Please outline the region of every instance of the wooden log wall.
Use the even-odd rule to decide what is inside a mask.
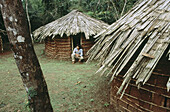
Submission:
[[[51,58],[55,58],[56,54],[56,44],[54,40],[49,37],[45,40],[45,54],[46,56]]]
[[[56,37],[58,38],[50,39],[52,38],[47,38],[45,42],[45,52],[46,56],[50,57],[50,58],[65,59],[70,59],[71,57],[71,41],[70,37],[66,37],[64,38]]]
[[[87,55],[86,54],[90,48],[94,45],[94,40],[92,39],[84,39],[86,38],[82,35],[81,39],[82,37],[82,44],[83,52],[86,59],[87,57]]]
[[[70,59],[71,57],[72,50],[71,43],[71,38],[70,37],[66,37],[64,38],[55,38],[56,48],[56,58],[61,59]]]
[[[170,64],[165,57],[158,63],[158,65],[154,71],[153,72],[151,77],[146,84],[139,89],[137,87],[134,80],[131,81],[122,99],[119,98],[121,97],[116,95],[116,94],[119,88],[122,83],[123,79],[123,75],[120,75],[115,78],[112,83],[110,96],[111,104],[115,107],[117,111],[130,112],[128,111],[139,112],[147,112],[151,111],[156,112],[170,112],[170,92],[167,92],[166,84],[169,78],[170,74],[170,69],[169,71]]]
[[[72,47],[71,37],[65,37],[63,38],[57,37],[53,39],[51,39],[50,37],[46,39],[45,42],[45,55],[51,58],[64,59],[64,60],[67,59],[71,59]],[[94,40],[92,39],[87,40],[84,36],[79,37],[82,38],[81,41],[82,46],[83,50],[83,51],[85,58],[87,58],[86,54],[89,49],[94,45]]]
[[[3,42],[1,36],[0,37],[0,53],[4,52],[3,51]]]

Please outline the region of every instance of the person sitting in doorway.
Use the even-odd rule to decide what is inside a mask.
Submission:
[[[78,59],[80,63],[84,58],[83,57],[83,50],[80,45],[77,45],[74,49],[72,55],[71,54],[72,60],[73,65],[74,64],[76,59]]]

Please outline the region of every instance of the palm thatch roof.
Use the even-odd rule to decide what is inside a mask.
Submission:
[[[110,70],[108,75],[112,73],[111,82],[115,76],[119,75],[124,68],[127,63],[129,63],[131,58],[138,52],[139,52],[139,48],[143,46],[143,47],[139,54],[124,76],[124,81],[119,89],[118,94],[122,92],[122,96],[129,83],[132,78],[137,79],[136,84],[139,86],[147,81],[150,77],[155,67],[158,63],[160,59],[168,48],[168,46],[170,43],[170,0],[140,0],[132,9],[117,21],[111,25],[104,31],[95,36],[100,38],[96,43],[90,50],[88,53],[89,55],[88,61],[95,59],[100,61],[102,65],[100,69],[97,72],[105,73],[105,71]],[[167,87],[170,88],[170,79],[168,85]]]
[[[62,38],[65,33],[67,36],[79,34],[77,33],[84,33],[86,38],[87,39],[91,38],[89,37],[95,35],[107,27],[108,27],[108,24],[104,23],[103,21],[97,20],[89,16],[82,13],[77,10],[73,10],[73,11],[66,15],[46,25],[39,28],[33,32],[34,37],[39,40],[43,40],[48,36],[52,36],[53,39],[56,35],[60,35]]]
[[[168,60],[170,60],[170,50],[169,50],[167,55],[169,58]]]

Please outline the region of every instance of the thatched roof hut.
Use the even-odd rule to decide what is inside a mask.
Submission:
[[[170,93],[166,91],[166,87],[169,92],[170,86],[170,63],[166,57],[168,52],[170,48],[170,0],[140,0],[132,9],[117,21],[111,25],[104,31],[95,36],[100,38],[92,48],[90,48],[88,61],[95,59],[100,60],[101,66],[98,72],[102,72],[103,75],[107,71],[108,71],[107,75],[112,74],[111,83],[112,81],[111,97],[112,103],[117,104],[118,109],[124,111],[130,110],[133,111],[162,111],[160,112],[170,111]],[[121,97],[116,96],[116,94],[121,95]],[[139,90],[136,88],[140,88]]]
[[[109,25],[99,20],[97,20],[80,12],[77,10],[73,10],[73,11],[66,15],[46,25],[39,28],[33,32],[34,37],[39,40],[42,41],[42,40],[46,40],[46,50],[45,50],[48,55],[56,58],[57,57],[64,57],[69,58],[71,54],[72,49],[74,48],[76,44],[81,44],[84,49],[84,53],[86,53],[90,48],[93,45],[94,41],[93,36],[95,35],[104,29]],[[63,55],[64,53],[65,55],[65,56]]]

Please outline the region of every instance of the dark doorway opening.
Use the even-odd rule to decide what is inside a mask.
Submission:
[[[81,45],[81,34],[79,34],[72,37],[72,45],[73,49],[72,47],[73,50],[77,45]]]

